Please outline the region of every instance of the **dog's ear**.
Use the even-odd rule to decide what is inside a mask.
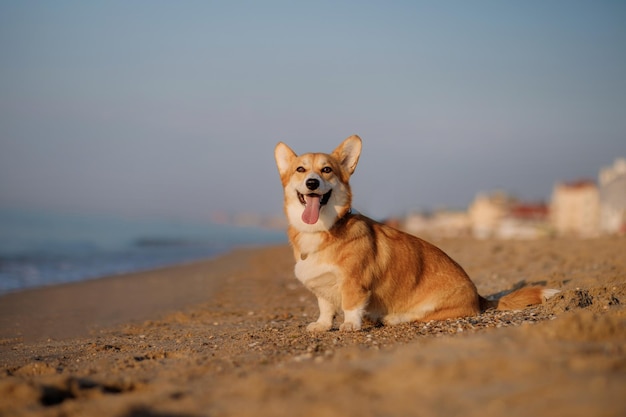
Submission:
[[[285,143],[279,142],[275,148],[275,158],[279,173],[282,177],[286,173],[290,166],[293,161],[297,156],[294,151],[289,148]]]
[[[344,140],[333,152],[332,155],[339,160],[342,166],[350,176],[352,175],[356,168],[361,152],[362,142],[359,136],[353,135]]]

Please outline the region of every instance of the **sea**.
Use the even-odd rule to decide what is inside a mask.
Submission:
[[[117,218],[119,217],[48,212],[0,209],[0,295],[32,288],[81,281],[114,275],[147,270],[212,258],[238,247],[281,243],[286,241],[285,231],[260,228],[155,219]]]

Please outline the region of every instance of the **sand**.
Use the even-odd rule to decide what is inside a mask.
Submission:
[[[0,297],[0,416],[410,416],[626,416],[626,238],[604,238],[588,240],[500,241],[450,240],[434,241],[464,266],[484,296],[524,285],[545,285],[562,291],[545,305],[514,312],[489,312],[464,319],[383,327],[367,322],[361,332],[308,334],[304,327],[317,316],[316,300],[293,276],[293,263],[288,246],[242,249],[215,260],[148,272],[16,293]]]

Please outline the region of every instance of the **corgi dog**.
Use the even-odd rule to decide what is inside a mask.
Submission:
[[[340,326],[341,331],[355,331],[361,329],[364,317],[388,325],[414,321],[440,320],[476,315],[488,308],[507,309],[521,309],[541,302],[558,291],[535,287],[522,288],[495,301],[489,301],[478,294],[476,287],[461,266],[437,247],[419,238],[388,226],[351,211],[352,196],[349,180],[357,165],[362,147],[361,139],[356,135],[346,138],[332,153],[307,153],[299,156],[281,141],[275,148],[275,158],[284,191],[284,208],[288,223],[288,235],[296,261],[295,276],[318,298],[319,318],[306,327],[311,332],[331,330],[336,313],[343,312],[344,321]]]

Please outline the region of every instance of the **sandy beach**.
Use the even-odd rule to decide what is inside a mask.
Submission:
[[[534,241],[480,241],[465,239],[433,241],[463,266],[485,296],[524,285],[544,285],[562,291],[544,305],[515,312],[488,311],[478,317],[384,327],[367,322],[361,332],[345,333],[335,330],[322,334],[308,334],[304,327],[317,316],[316,299],[294,278],[292,254],[287,246],[240,249],[218,259],[147,272],[14,293],[0,297],[0,416],[409,416],[626,416],[626,238],[602,238],[586,240],[564,239]]]

